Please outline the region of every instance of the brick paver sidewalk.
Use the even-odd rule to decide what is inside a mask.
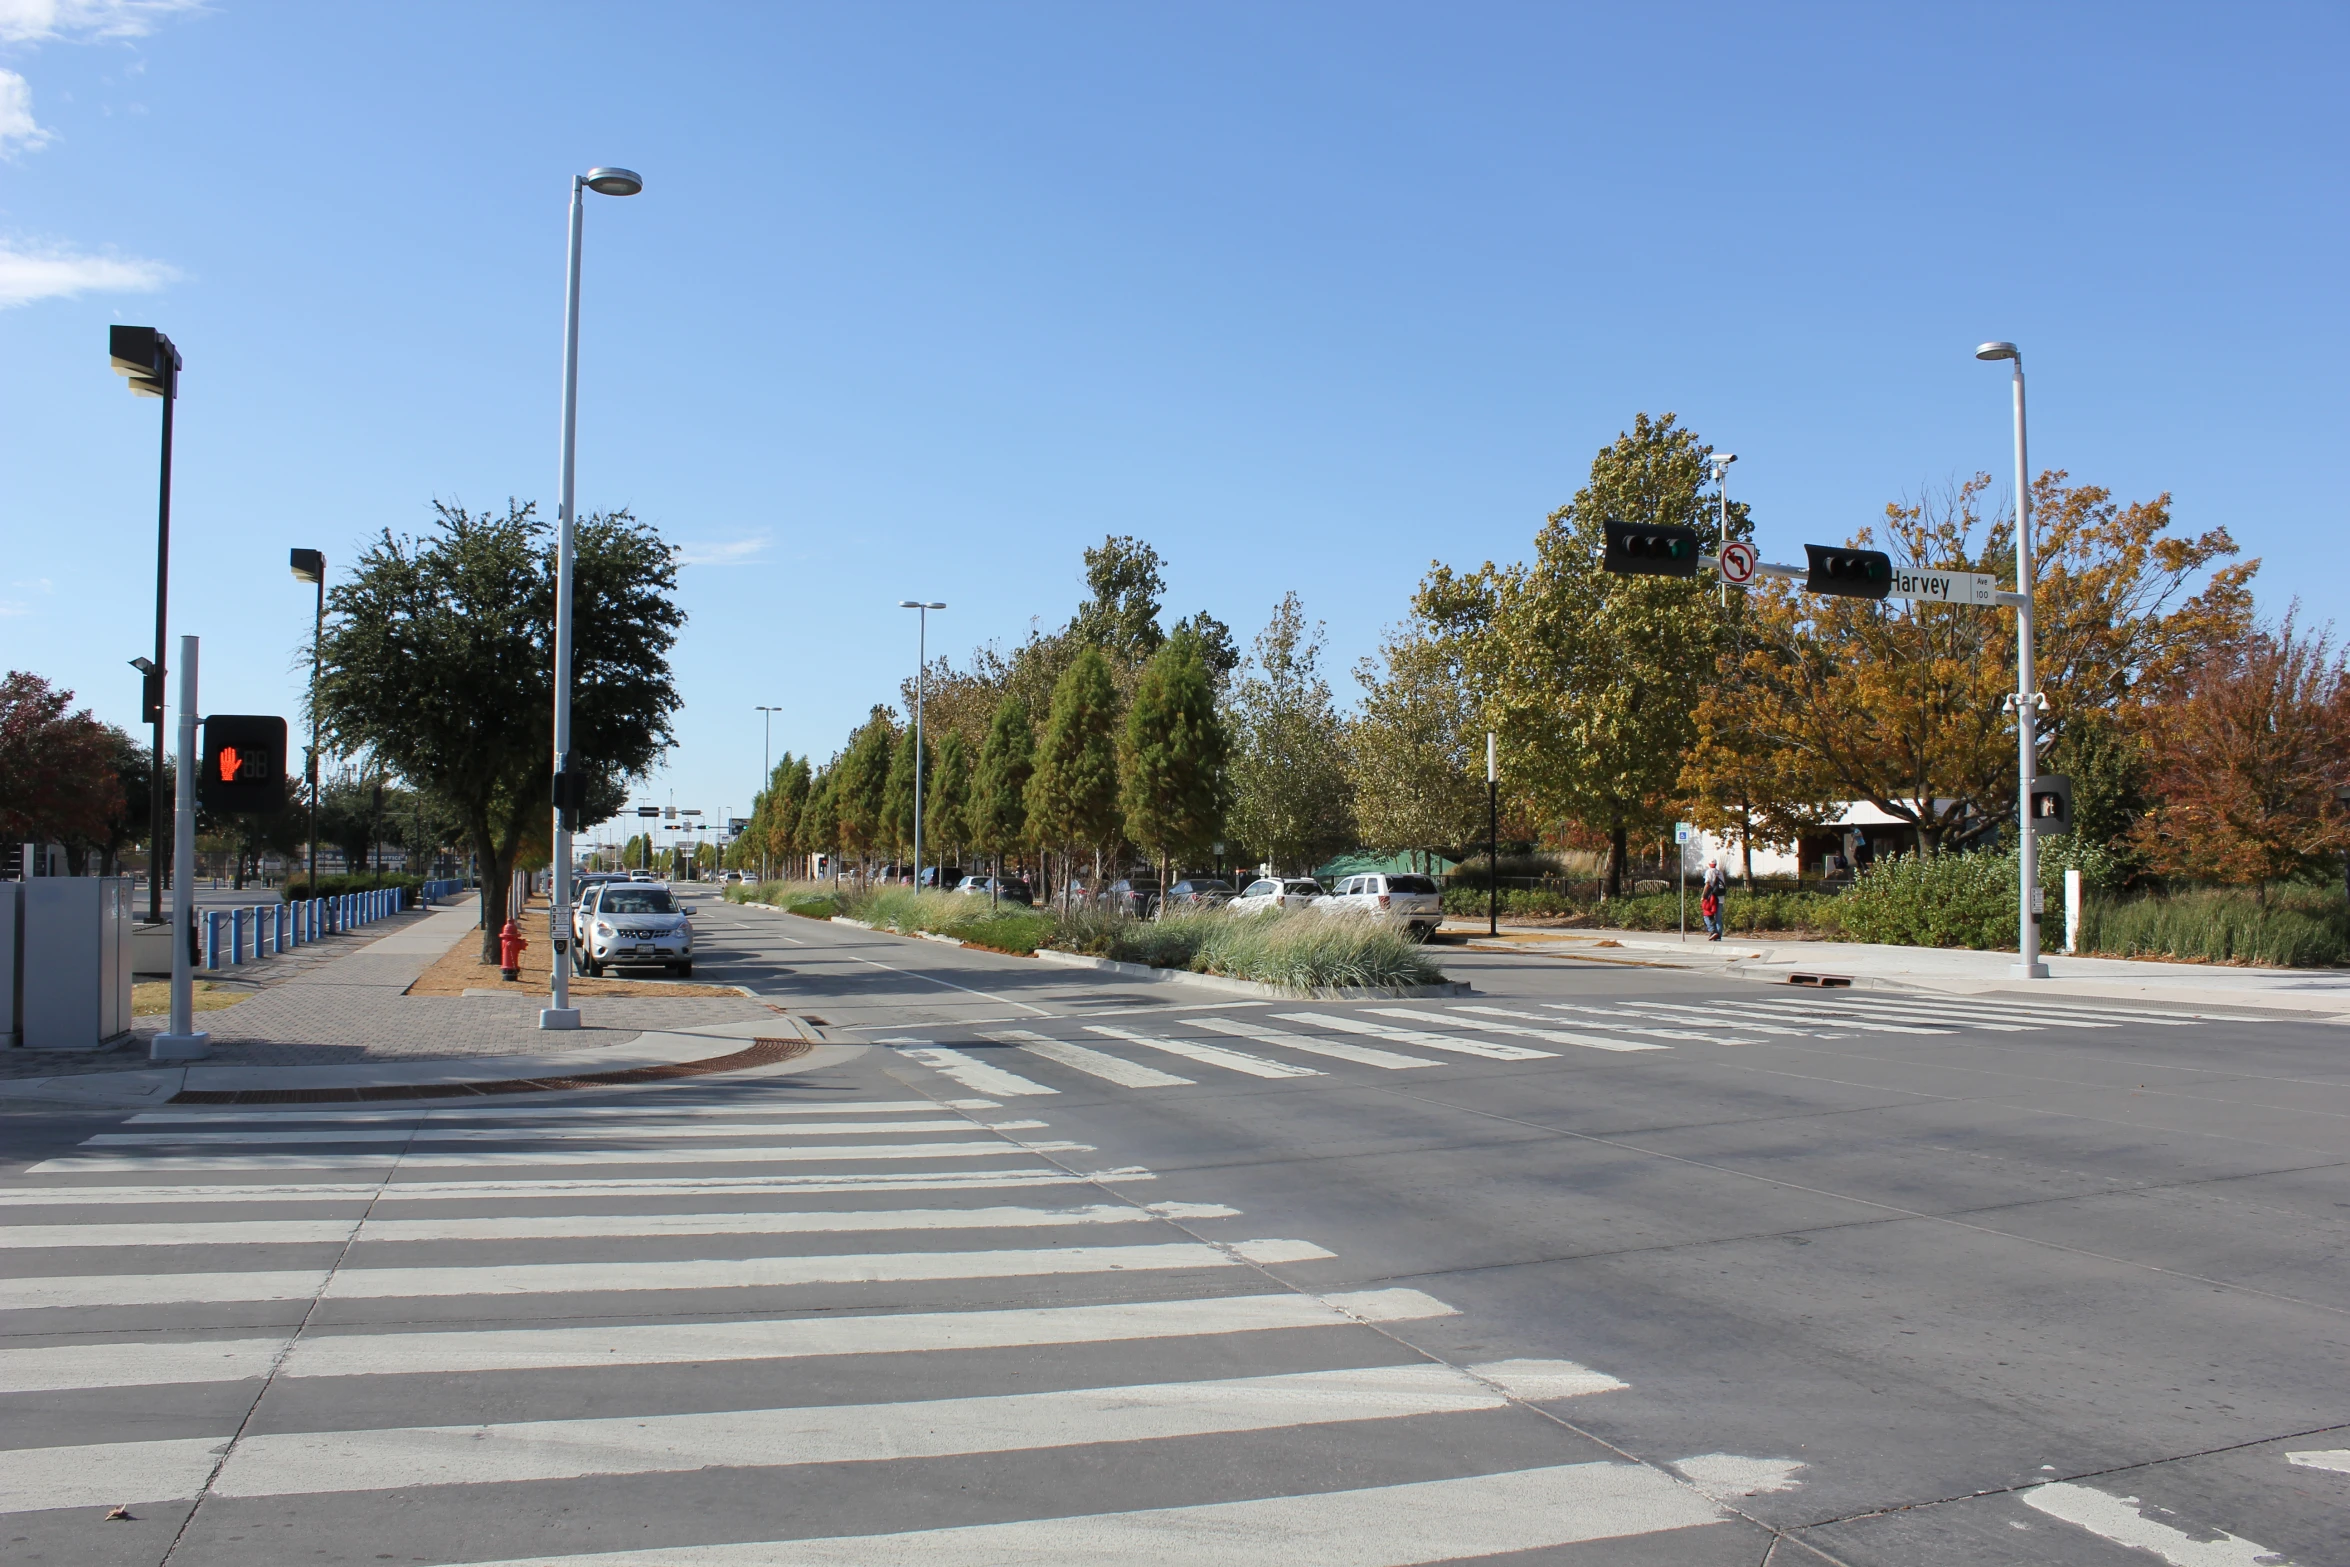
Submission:
[[[452,906],[393,917],[370,930],[341,939],[346,950],[295,965],[293,953],[222,977],[260,980],[267,987],[235,1007],[196,1014],[196,1027],[210,1031],[213,1063],[231,1065],[338,1065],[368,1061],[550,1053],[626,1043],[647,1031],[770,1018],[773,1010],[746,997],[578,997],[581,1031],[540,1031],[536,1015],[545,1002],[544,990],[500,996],[454,997],[407,996],[402,992],[456,941],[475,937],[477,912],[470,898]],[[0,1052],[0,1079],[149,1068],[148,1043],[168,1020],[142,1017],[131,1041],[101,1052],[15,1050]]]

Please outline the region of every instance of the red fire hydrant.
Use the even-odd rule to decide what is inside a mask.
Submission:
[[[499,938],[501,972],[503,979],[509,981],[519,980],[520,953],[529,945],[523,937],[517,922],[510,917],[502,927]]]

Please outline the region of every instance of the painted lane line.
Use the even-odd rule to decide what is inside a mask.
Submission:
[[[7,1450],[4,1472],[0,1472],[0,1512],[15,1513],[54,1507],[94,1507],[131,1500],[174,1501],[192,1498],[201,1490],[229,1439],[227,1435],[130,1443]]]
[[[938,978],[932,975],[904,969],[858,956],[852,953],[841,953],[851,961],[969,994],[977,995],[1001,1005],[1011,1006],[1021,1011],[1043,1017],[1055,1017],[1051,1010]]]
[[[1127,1271],[1161,1271],[1238,1266],[1242,1260],[1232,1249],[1189,1242],[963,1252],[861,1253],[621,1262],[516,1264],[398,1268],[359,1268],[18,1278],[0,1281],[0,1309],[216,1303],[320,1298],[342,1300],[726,1289],[1071,1275]]]
[[[2288,1452],[2285,1456],[2289,1465],[2350,1474],[2350,1450]]]
[[[817,1137],[831,1135],[880,1135],[966,1132],[970,1123],[960,1117],[941,1115],[931,1119],[908,1121],[610,1127],[587,1127],[357,1129],[186,1131],[157,1131],[94,1134],[79,1146],[206,1146],[386,1143],[515,1143],[664,1139],[687,1140],[765,1137]],[[1033,1128],[1045,1124],[1031,1121],[1013,1124]]]
[[[1695,1490],[1648,1466],[1597,1462],[1364,1489],[896,1533],[655,1548],[474,1563],[473,1567],[845,1567],[1010,1567],[1038,1562],[1089,1567],[1209,1567],[1214,1564],[1310,1561],[1317,1567],[1414,1567],[1716,1525],[1725,1515]]]
[[[1487,1015],[1493,1018],[1525,1018],[1550,1025],[1559,1021],[1540,1014],[1517,1012],[1502,1008],[1478,1006],[1450,1009],[1482,1014],[1474,1019],[1400,1009],[1370,1009],[1386,1016],[1438,1023],[1451,1027],[1512,1034],[1557,1043],[1620,1051],[1667,1049],[1671,1047],[1647,1044],[1518,1023],[1491,1021]],[[1671,1032],[1634,1026],[1602,1024],[1596,1026],[1627,1034],[1654,1034]]]
[[[1497,1410],[1507,1403],[1491,1386],[1450,1366],[1419,1364],[866,1405],[825,1405],[716,1412],[364,1430],[259,1434],[238,1439],[208,1489],[215,1496],[253,1498],[666,1473],[722,1468],[877,1462],[1026,1451]],[[123,1494],[146,1442],[82,1447],[84,1463]],[[74,1503],[28,1496],[0,1477],[0,1505],[14,1512],[35,1499],[50,1507]],[[185,1443],[159,1443],[178,1461]]]
[[[1048,1060],[1124,1087],[1194,1086],[1194,1080],[1186,1078],[1079,1045],[1056,1040],[1024,1030],[1005,1030],[982,1035],[993,1042],[1017,1046]]]
[[[276,1375],[300,1378],[493,1373],[955,1351],[1182,1338],[1434,1319],[1458,1314],[1456,1309],[1417,1290],[1391,1289],[1314,1298],[1291,1293],[1064,1307],[543,1329],[304,1334]],[[0,1349],[0,1392],[12,1393],[247,1380],[264,1375],[286,1342],[282,1338]]]
[[[1631,1020],[1626,1023],[1605,1022],[1589,1025],[1617,1032],[1653,1038],[1711,1044],[1744,1045],[1758,1042],[1747,1038],[1725,1038],[1718,1030],[1709,1032],[1656,1026],[1661,1020],[1612,1009],[1560,1003],[1541,1003],[1546,1013],[1530,1013],[1498,1008],[1460,1007],[1453,1010],[1491,1011],[1502,1015],[1531,1018],[1554,1023],[1559,1020],[1546,1016],[1551,1011],[1599,1017],[1623,1017]],[[1722,1019],[1725,1025],[1744,1027],[1740,1019]]]
[[[964,1052],[931,1046],[909,1048],[897,1041],[883,1040],[882,1044],[899,1046],[905,1054],[974,1092],[1002,1097],[1019,1097],[1057,1094],[1058,1090],[998,1068]]]
[[[919,1210],[523,1215],[464,1218],[370,1218],[360,1225],[346,1220],[256,1220],[191,1223],[89,1223],[0,1228],[0,1248],[282,1244],[369,1243],[551,1240],[688,1235],[775,1235],[1061,1227],[1149,1222],[1160,1216],[1141,1208],[1103,1204],[1061,1210],[1013,1207]],[[1235,1210],[1199,1206],[1182,1217],[1230,1216]]]
[[[1086,1025],[1089,1032],[1164,1051],[1209,1065],[1268,1079],[1324,1075],[1316,1069],[1275,1061],[1222,1047],[1198,1042],[1148,1035],[1116,1025]]]
[[[2135,1497],[2119,1498],[2092,1488],[2063,1481],[2025,1490],[2018,1497],[2025,1505],[2121,1546],[2147,1552],[2173,1567],[2272,1567],[2284,1559],[2266,1547],[2219,1529],[2209,1530],[2218,1538],[2207,1541],[2144,1514],[2145,1504]]]
[[[1554,1052],[1486,1041],[1454,1038],[1418,1030],[1398,1028],[1343,1014],[1300,1013],[1276,1015],[1282,1021],[1312,1025],[1449,1052],[1502,1060],[1555,1059]]]
[[[1098,1177],[1052,1171],[1004,1171],[974,1170],[715,1178],[668,1178],[483,1182],[327,1183],[316,1184],[140,1186],[127,1185],[27,1188],[0,1191],[0,1207],[146,1206],[193,1203],[322,1201],[363,1205],[372,1200],[385,1204],[515,1198],[532,1201],[670,1196],[796,1196],[809,1193],[950,1191],[1089,1184]],[[1129,1168],[1115,1173],[1120,1180],[1155,1180],[1148,1170]]]
[[[586,1149],[478,1152],[411,1151],[404,1154],[97,1155],[60,1157],[31,1166],[29,1174],[62,1173],[324,1169],[411,1170],[429,1168],[541,1168],[567,1165],[765,1163],[999,1157],[1035,1151],[1091,1151],[1091,1145],[1063,1142],[1016,1145],[1005,1141],[885,1145]]]
[[[1626,1002],[1624,1015],[1650,1020],[1672,1023],[1710,1020],[1714,1015],[1702,1006],[1649,1002]],[[1751,1033],[1777,1037],[1810,1038],[1834,1037],[1816,1030],[1797,1028],[1780,1024],[1755,1021],[1743,1017],[1735,1020],[1735,1026],[1742,1033]]]
[[[1263,1265],[1279,1264],[1333,1258],[1336,1254],[1313,1243],[1287,1239],[1258,1239],[1229,1243],[1226,1248],[1243,1261]]]
[[[1404,1070],[1442,1065],[1439,1061],[1374,1048],[1309,1037],[1240,1019],[1222,1018],[1203,1018],[1198,1020],[1200,1026],[1238,1037],[1245,1037],[1286,1048],[1391,1070]]]
[[[148,1111],[129,1117],[126,1124],[219,1123],[248,1120],[277,1123],[314,1121],[356,1124],[421,1122],[425,1124],[484,1120],[555,1120],[589,1124],[617,1120],[656,1123],[674,1119],[718,1119],[778,1116],[899,1115],[932,1112],[938,1105],[928,1099],[840,1104],[729,1106],[540,1106],[394,1110],[328,1110],[286,1106],[263,1109],[228,1107],[179,1111]]]
[[[1866,1032],[1910,1036],[1952,1036],[1958,1031],[1955,1027],[1934,1027],[1869,1020],[1852,1016],[1823,1016],[1815,1010],[1806,1010],[1803,1002],[1782,1004],[1735,1001],[1720,1001],[1713,1004],[1717,1009],[1733,1014],[1734,1021],[1742,1023],[1749,1016],[1782,1020],[1799,1017],[1813,1023]]]

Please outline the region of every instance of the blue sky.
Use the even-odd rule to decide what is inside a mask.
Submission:
[[[2009,464],[2005,373],[1969,357],[1984,337],[2019,340],[2032,375],[2033,459],[2135,499],[2170,490],[2186,528],[2223,524],[2264,559],[2263,604],[2333,618],[2344,588],[2344,119],[2350,16],[2338,7],[893,6],[321,5],[0,0],[0,661],[69,684],[106,719],[136,724],[134,656],[151,640],[155,411],[106,370],[106,323],[160,325],[186,353],[175,503],[173,629],[203,636],[206,710],[298,713],[309,598],[284,567],[289,545],[322,547],[338,570],[380,529],[420,530],[433,499],[554,498],[565,199],[574,170],[615,162],[645,173],[645,195],[590,205],[583,332],[581,505],[629,505],[686,548],[679,747],[648,797],[740,812],[760,771],[759,703],[781,703],[774,747],[825,754],[913,663],[912,597],[946,599],[931,645],[953,651],[1065,618],[1081,592],[1079,550],[1110,532],[1140,534],[1168,557],[1172,612],[1208,608],[1246,641],[1290,588],[1329,626],[1334,674],[1371,649],[1429,563],[1514,558],[1634,412],[1671,410],[1726,450],[1770,558],[1866,525],[1887,501]]]

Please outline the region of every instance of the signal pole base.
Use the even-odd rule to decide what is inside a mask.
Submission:
[[[542,1030],[578,1030],[581,1025],[581,1014],[578,1008],[548,1008],[540,1010],[538,1026]]]
[[[2019,963],[2011,967],[2011,972],[2018,977],[2036,979],[2045,979],[2050,977],[2050,971],[2045,964],[2036,962],[2029,964]]]
[[[209,1056],[209,1032],[195,1031],[185,1035],[160,1033],[152,1037],[150,1048],[150,1060],[158,1062],[198,1060]]]

